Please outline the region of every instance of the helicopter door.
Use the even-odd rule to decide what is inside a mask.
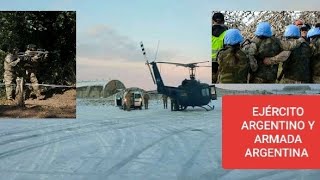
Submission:
[[[211,99],[213,100],[217,100],[217,97],[216,88],[217,87],[213,86],[211,88]]]

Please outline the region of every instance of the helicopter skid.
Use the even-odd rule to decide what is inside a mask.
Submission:
[[[209,108],[204,107],[206,106],[198,106],[206,110],[207,111],[209,111],[214,110],[214,106],[211,107],[210,105],[205,105],[209,107]]]

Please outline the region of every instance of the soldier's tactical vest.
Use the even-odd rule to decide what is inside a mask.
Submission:
[[[311,59],[311,66],[312,76],[320,76],[320,37],[319,37],[315,39],[314,39],[311,44],[312,47],[313,45],[313,53]]]
[[[306,83],[310,82],[310,67],[311,49],[307,43],[302,43],[299,47],[292,50],[290,55],[288,59],[283,63],[283,71],[284,77],[293,80],[297,81],[301,81],[302,83]]]
[[[218,55],[219,50],[223,48],[223,43],[224,37],[226,33],[226,31],[225,31],[218,37],[212,36],[212,61],[216,61],[217,53]]]
[[[226,48],[220,50],[218,54],[219,66],[219,83],[247,83],[247,79],[249,68],[249,60],[245,53],[239,48],[234,51],[233,49],[234,47],[227,46]]]
[[[258,65],[258,70],[254,73],[253,74],[253,78],[256,77],[263,79],[268,82],[275,82],[277,78],[278,69],[278,65],[277,64],[273,65],[265,65],[263,62],[264,58],[268,57],[272,57],[278,54],[282,51],[281,49],[281,45],[280,41],[277,38],[273,37],[269,37],[271,38],[261,39],[257,38],[252,41],[257,44],[257,53],[255,57],[257,61]]]

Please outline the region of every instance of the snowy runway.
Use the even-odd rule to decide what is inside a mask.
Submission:
[[[238,170],[226,171],[221,169],[221,101],[213,102],[216,106],[214,111],[206,111],[200,108],[191,109],[184,112],[172,112],[168,109],[164,110],[160,102],[151,102],[149,110],[138,110],[127,112],[103,103],[93,103],[83,100],[79,100],[77,106],[77,120],[71,120],[0,120],[0,179],[182,179],[243,179],[247,180],[254,179],[319,179],[320,171],[274,171],[270,170],[260,171],[248,171]]]

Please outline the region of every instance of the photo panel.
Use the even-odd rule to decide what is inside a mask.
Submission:
[[[304,84],[319,83],[320,71],[319,73],[320,59],[319,53],[320,31],[320,25],[318,20],[320,16],[320,11],[212,11],[212,18],[212,83],[239,83],[244,84],[248,83],[259,84]]]
[[[0,118],[76,118],[76,91],[75,87],[76,81],[76,11],[0,11],[0,27],[1,31],[0,54]]]

